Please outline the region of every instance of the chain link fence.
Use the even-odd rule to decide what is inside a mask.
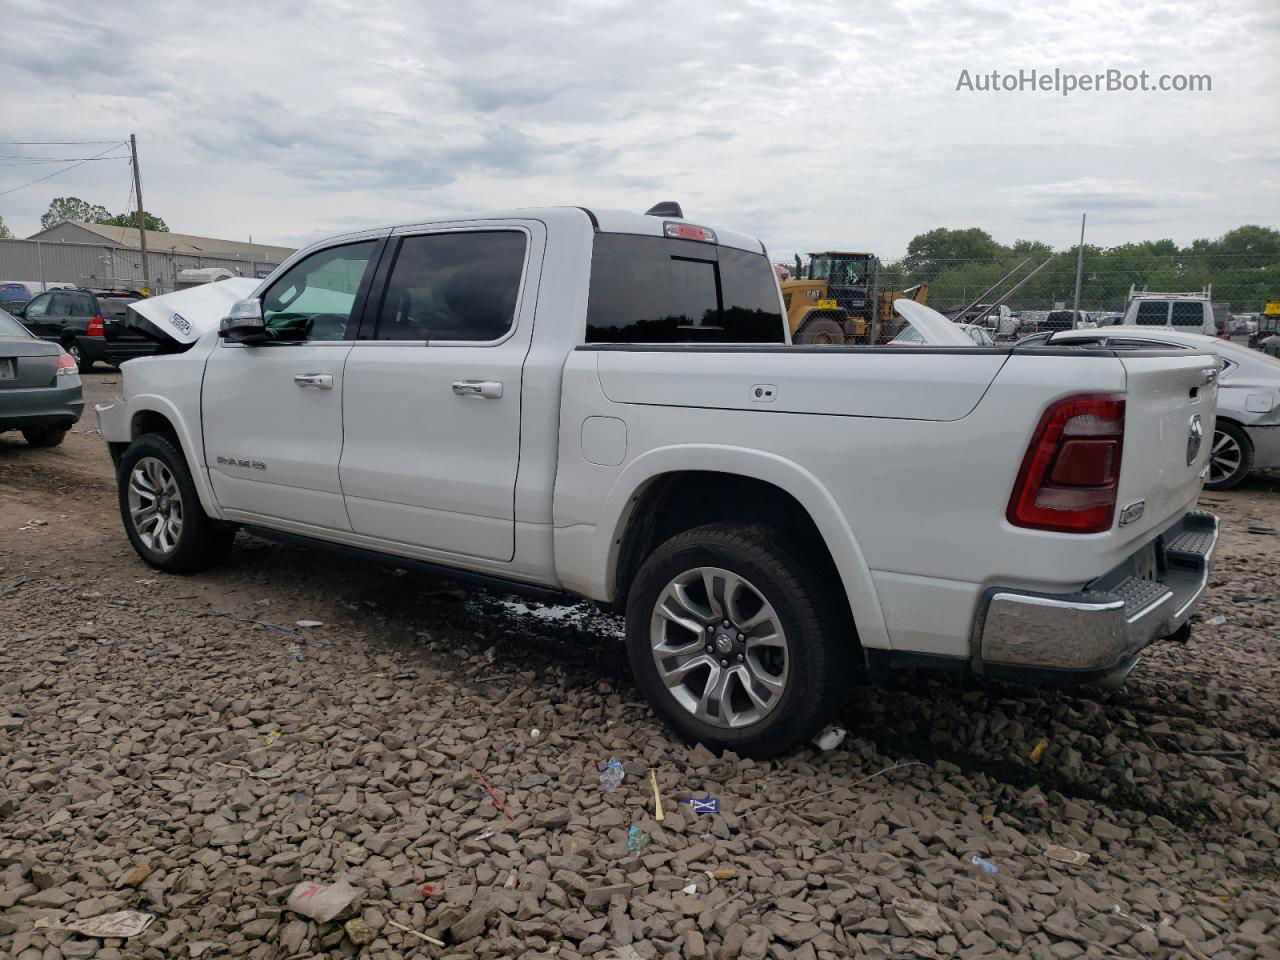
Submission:
[[[1228,304],[1230,314],[1261,313],[1267,301],[1280,300],[1280,265],[1263,255],[1237,254],[1214,254],[1196,258],[1176,254],[1165,256],[1139,255],[1114,256],[1107,252],[1095,257],[1085,254],[1079,309],[1095,314],[1123,312],[1131,291],[1194,292],[1209,290],[1214,303]],[[898,262],[881,266],[882,288],[901,291],[923,281],[929,284],[928,303],[943,312],[972,303],[1024,258],[1018,256],[998,259],[953,261],[913,268]],[[981,298],[984,303],[1003,302],[1015,313],[1045,311],[1073,307],[1077,262],[1073,251],[1049,255],[1033,254],[1029,263],[989,295]],[[1009,297],[1000,301],[1001,295],[1047,258],[1048,264]]]

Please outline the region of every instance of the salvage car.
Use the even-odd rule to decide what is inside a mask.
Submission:
[[[1131,326],[1110,329],[1063,331],[1045,340],[1044,345],[1088,346],[1119,350],[1180,349],[1211,353],[1220,358],[1223,366],[1219,380],[1217,411],[1210,448],[1209,472],[1205,486],[1215,491],[1236,487],[1252,470],[1280,468],[1280,360],[1232,341],[1169,328],[1149,329]]]
[[[559,207],[452,217],[337,236],[301,250],[218,318],[169,300],[188,328],[182,349],[125,364],[122,397],[96,410],[116,468],[120,515],[133,548],[146,563],[171,573],[193,573],[228,556],[236,530],[519,590],[577,594],[626,612],[625,645],[637,683],[657,714],[682,738],[756,757],[774,755],[820,731],[855,682],[854,670],[929,666],[1025,680],[1119,682],[1154,640],[1186,631],[1205,588],[1218,532],[1215,517],[1192,510],[1207,469],[1218,360],[1198,351],[978,347],[953,328],[963,346],[790,346],[781,290],[759,239],[687,221],[676,204],[662,204],[647,214]]]
[[[70,427],[78,421],[83,411],[82,385],[74,359],[58,345],[45,342],[34,336],[11,314],[0,309],[0,432],[19,430],[29,445],[36,447],[51,447],[61,443]]]

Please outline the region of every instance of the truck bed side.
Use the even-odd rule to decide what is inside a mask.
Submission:
[[[1005,515],[1015,477],[1042,412],[1055,399],[1082,392],[1125,393],[1131,379],[1122,360],[1109,351],[915,350],[830,350],[819,355],[793,348],[648,348],[576,349],[566,364],[560,426],[560,455],[554,511],[557,564],[564,584],[599,599],[612,599],[618,548],[637,497],[654,478],[681,469],[743,474],[778,486],[800,502],[820,530],[845,583],[863,645],[963,657],[979,598],[990,584],[1067,594],[1114,567],[1190,507],[1199,491],[1199,465],[1176,470],[1159,448],[1165,442],[1185,451],[1185,438],[1169,438],[1183,405],[1160,399],[1157,373],[1129,407],[1135,430],[1126,435],[1119,503],[1148,498],[1141,520],[1100,534],[1061,534],[1012,526]],[[1205,356],[1163,354],[1157,367],[1176,369],[1166,394],[1188,396],[1180,380],[1196,381],[1205,410],[1212,410],[1212,385],[1202,385]],[[756,396],[757,387],[773,389],[772,402]],[[601,437],[609,437],[611,454],[601,456]]]

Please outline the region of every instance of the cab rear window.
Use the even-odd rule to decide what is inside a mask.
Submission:
[[[782,343],[786,339],[775,273],[765,256],[715,244],[637,235],[600,233],[595,236],[585,339],[590,343]]]

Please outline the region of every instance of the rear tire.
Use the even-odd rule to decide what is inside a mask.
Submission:
[[[696,528],[671,538],[656,549],[639,569],[627,601],[626,638],[629,659],[641,692],[664,723],[685,740],[755,758],[769,758],[813,737],[828,723],[839,701],[839,691],[851,680],[846,669],[856,640],[841,630],[833,609],[830,579],[806,559],[805,552],[779,529],[724,521]]]
[[[844,329],[840,323],[830,318],[818,318],[805,322],[798,331],[794,342],[803,345],[844,345],[846,339]]]
[[[1252,443],[1242,428],[1229,421],[1219,421],[1216,425],[1212,440],[1209,463],[1209,477],[1205,484],[1206,489],[1218,491],[1232,489],[1244,480],[1252,468],[1254,453]]]
[[[77,343],[73,340],[69,340],[62,345],[64,350],[70,355],[75,362],[79,373],[83,374],[91,372],[95,361],[85,358]]]
[[[23,429],[21,433],[29,446],[37,448],[47,448],[59,445],[64,439],[69,427],[65,425],[55,426],[33,427]]]
[[[131,443],[121,458],[117,475],[118,499],[123,523],[135,551],[150,566],[171,573],[193,573],[225,559],[235,537],[235,528],[210,518],[202,509],[194,483],[184,457],[171,437],[159,434],[145,434]]]

